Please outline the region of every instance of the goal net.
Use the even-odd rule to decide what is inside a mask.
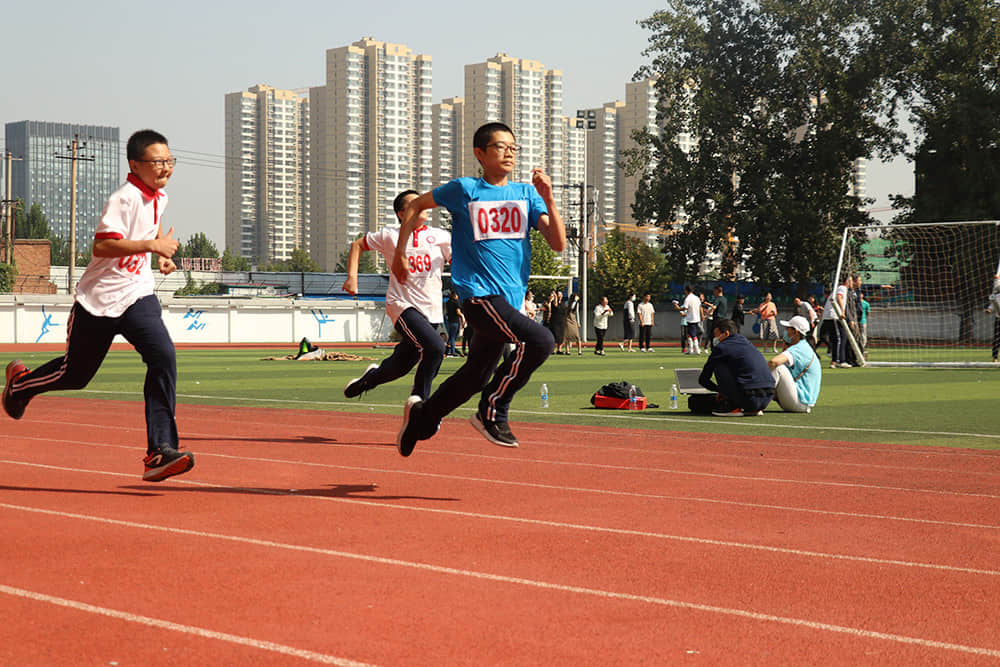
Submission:
[[[844,231],[836,285],[842,284],[845,276],[857,275],[861,282],[860,290],[870,307],[866,325],[856,331],[868,365],[957,366],[992,366],[991,348],[996,320],[994,313],[987,311],[996,278],[1000,273],[1000,221],[980,221],[851,227]]]

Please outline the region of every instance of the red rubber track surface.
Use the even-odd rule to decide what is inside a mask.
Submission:
[[[789,439],[513,423],[521,448],[509,450],[488,444],[463,419],[450,419],[408,459],[395,452],[398,416],[179,405],[181,441],[197,457],[193,471],[158,484],[141,482],[144,433],[142,403],[39,396],[22,420],[3,419],[0,455],[0,665],[372,664],[376,665],[999,664],[1000,652],[1000,453]]]

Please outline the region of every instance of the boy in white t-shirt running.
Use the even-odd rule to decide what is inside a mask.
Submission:
[[[21,419],[30,400],[42,392],[83,389],[96,374],[116,335],[122,335],[138,351],[147,367],[144,390],[147,436],[147,455],[144,459],[144,481],[158,482],[193,468],[194,454],[179,451],[175,414],[176,390],[175,348],[162,319],[161,305],[154,293],[154,282],[149,253],[159,254],[158,270],[165,275],[177,269],[171,258],[179,246],[171,229],[164,234],[160,222],[168,198],[162,189],[171,177],[176,160],[171,156],[166,137],[152,130],[141,130],[133,134],[126,145],[130,172],[125,183],[108,198],[95,233],[91,260],[76,286],[75,300],[67,325],[67,340],[65,353],[30,372],[19,359],[6,367],[6,384],[2,398],[3,408],[11,418]]]
[[[425,225],[429,213],[424,211],[405,251],[409,274],[406,283],[401,283],[392,273],[386,296],[386,311],[401,337],[392,354],[379,365],[371,364],[361,376],[352,380],[345,386],[344,395],[349,399],[405,375],[417,364],[411,395],[427,398],[444,357],[446,346],[436,328],[443,322],[442,289],[442,274],[444,267],[451,259],[451,237],[449,232]],[[357,292],[357,274],[360,255],[365,251],[377,250],[390,263],[396,250],[400,228],[385,227],[377,232],[370,232],[352,243],[348,259],[348,276],[341,289],[354,296]],[[397,217],[401,217],[408,203],[419,195],[415,190],[409,190],[397,195],[393,204]]]

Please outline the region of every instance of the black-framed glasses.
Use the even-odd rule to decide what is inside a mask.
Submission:
[[[167,166],[172,167],[177,163],[177,158],[172,157],[165,159],[157,159],[147,160],[141,159],[136,161],[151,164],[159,168],[165,167]]]
[[[509,151],[514,154],[520,151],[522,147],[516,144],[510,144],[503,142],[495,142],[487,145],[487,147],[491,147],[496,149],[499,153],[505,153]]]

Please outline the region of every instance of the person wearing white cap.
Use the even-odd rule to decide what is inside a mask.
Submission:
[[[785,349],[767,362],[775,382],[775,399],[785,412],[808,413],[818,400],[821,384],[822,364],[807,337],[810,330],[810,323],[799,314],[787,320],[779,322],[784,328],[783,338],[786,344]]]

